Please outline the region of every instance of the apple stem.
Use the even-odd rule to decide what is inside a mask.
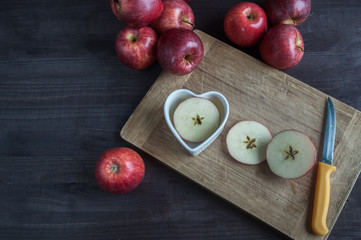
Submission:
[[[294,18],[290,18],[285,20],[284,19],[283,24],[288,24],[296,26],[297,24],[296,20]]]
[[[297,49],[302,52],[304,52],[304,49],[302,47],[298,46],[297,45]]]
[[[136,42],[137,40],[137,36],[132,34],[128,36],[128,39],[132,42]]]
[[[247,17],[249,20],[253,20],[253,15],[249,14],[248,13]]]
[[[114,164],[112,164],[111,169],[112,172],[115,173],[117,172],[119,168],[118,169],[118,165]]]
[[[182,19],[181,18],[181,22],[191,25],[194,29],[195,26],[196,25],[186,20]]]
[[[190,58],[192,57],[190,55],[186,55],[188,56],[184,56],[186,57],[184,58],[186,62],[191,63],[189,64],[193,65],[193,63]]]
[[[118,12],[119,12],[121,8],[120,4],[118,0],[114,0],[115,6]]]

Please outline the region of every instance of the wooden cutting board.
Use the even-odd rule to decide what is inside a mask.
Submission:
[[[310,225],[311,221],[314,192],[317,170],[317,165],[306,176],[293,180],[286,180],[272,174],[266,162],[255,166],[248,166],[237,162],[228,155],[225,143],[226,133],[237,122],[243,120],[255,120],[267,126],[273,135],[283,130],[294,129],[305,132],[314,142],[318,151],[318,161],[321,155],[327,104],[327,95],[282,72],[277,70],[246,54],[200,31],[195,30],[204,43],[204,58],[196,70],[186,76],[177,76],[164,72],[160,75],[127,122],[121,132],[122,138],[151,155],[155,158],[214,193],[256,217],[290,237],[296,239],[327,239],[313,234]],[[192,157],[179,143],[168,128],[163,115],[163,105],[167,96],[173,91],[180,88],[189,89],[197,94],[213,90],[221,92],[228,99],[230,106],[230,115],[223,132],[206,150],[196,157]],[[338,170],[331,176],[331,197],[327,223],[330,229],[332,229],[361,170],[361,113],[353,108],[333,98],[337,121],[334,163]]]

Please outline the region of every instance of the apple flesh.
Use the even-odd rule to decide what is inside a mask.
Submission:
[[[267,154],[267,161],[271,171],[280,177],[290,179],[294,178],[298,178],[304,175],[312,169],[316,161],[316,151],[315,146],[309,137],[304,133],[298,131],[292,130],[286,130],[275,135],[270,143],[269,143],[266,154]]]
[[[148,26],[139,28],[127,27],[123,28],[118,34],[116,38],[115,45],[115,50],[118,57],[121,62],[128,67],[133,69],[140,70],[146,68],[155,62],[156,58],[156,49],[158,37],[155,31]]]
[[[119,148],[113,148],[106,151],[100,156],[96,165],[96,178],[100,186],[105,190],[109,192],[116,193],[127,193],[131,191],[137,187],[142,181],[144,177],[145,172],[145,168],[144,163],[140,155],[133,150],[125,147],[121,147]]]
[[[141,27],[149,25],[149,24],[160,16],[163,10],[163,4],[161,0],[110,0],[111,9],[116,17],[121,21],[127,24],[127,26],[136,27]]]
[[[258,164],[266,160],[266,151],[268,143],[272,140],[272,136],[268,128],[260,123],[253,121],[241,121],[232,127],[228,132],[226,140],[226,144],[228,151],[233,158],[238,161],[245,164],[252,165]]]
[[[303,39],[300,32],[295,27],[291,25],[279,24],[272,28],[267,31],[260,44],[259,48],[262,59],[269,65],[278,69],[288,69],[298,64],[302,58],[304,54],[304,44]]]
[[[219,125],[220,119],[220,115],[218,110],[216,106],[210,100],[202,98],[194,97],[186,100],[180,103],[176,109],[174,113],[173,118],[174,126],[180,136],[185,140],[191,142],[201,142],[205,140],[209,137],[215,132]]]
[[[295,26],[300,24],[306,20],[310,14],[311,8],[311,0],[267,0],[265,4],[265,8],[269,21],[271,25],[282,24],[290,24]]]
[[[263,9],[254,3],[248,2],[241,2],[230,9],[226,15],[224,21],[224,30],[226,35],[230,41],[237,45],[241,47],[251,47],[257,44],[261,39],[267,29],[267,18],[265,13]]]
[[[203,44],[201,40],[194,32],[190,30],[173,28],[164,33],[158,40],[157,49],[157,59],[162,68],[167,71],[174,74],[181,75],[187,74],[191,72],[199,65],[202,60],[204,51]]]
[[[194,15],[192,10],[190,6],[183,0],[164,0],[163,2],[164,8],[161,15],[154,21],[153,21],[151,25],[156,32],[161,35],[162,34],[170,29],[175,28],[181,28],[191,30],[193,30],[194,24]]]

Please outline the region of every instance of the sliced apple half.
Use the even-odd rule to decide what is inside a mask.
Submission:
[[[242,163],[253,165],[258,164],[262,162],[266,159],[266,151],[268,143],[272,140],[272,136],[268,128],[260,123],[253,121],[241,121],[232,127],[229,131],[227,135],[226,142],[227,147],[230,154],[234,159]]]
[[[296,178],[300,177],[304,175],[312,169],[316,161],[316,149],[314,144],[311,140],[306,134],[299,131],[293,130],[287,130],[281,132],[274,136],[272,140],[269,144],[267,150],[267,161],[270,168],[275,174],[281,177],[289,179]]]
[[[220,114],[217,108],[214,103],[207,99],[203,98],[196,97],[192,97],[180,103],[176,109],[174,113],[173,118],[174,126],[180,136],[185,140],[191,142],[201,142],[205,140],[209,137],[215,132],[219,125],[220,119]]]

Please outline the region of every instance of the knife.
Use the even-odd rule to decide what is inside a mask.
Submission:
[[[329,206],[330,194],[330,176],[332,172],[336,171],[336,167],[332,165],[333,159],[333,154],[335,138],[336,126],[336,119],[334,106],[329,96],[328,98],[327,117],[326,122],[324,140],[322,156],[322,160],[319,162],[314,202],[312,221],[312,228],[314,233],[318,235],[322,236],[326,235],[329,231],[326,224],[326,219],[328,211]]]

